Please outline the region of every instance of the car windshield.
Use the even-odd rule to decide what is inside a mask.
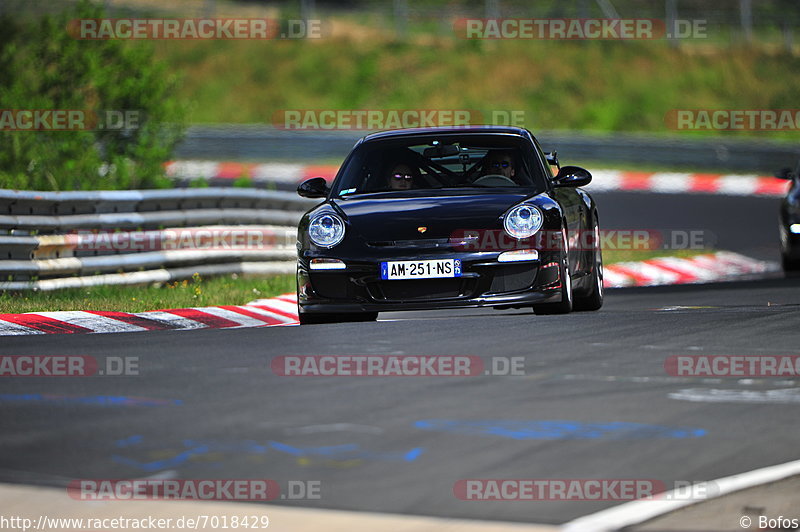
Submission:
[[[515,189],[531,189],[531,194],[543,191],[546,185],[543,172],[530,146],[520,137],[481,135],[451,137],[390,139],[366,142],[358,147],[346,163],[344,170],[333,185],[334,197],[380,193],[417,194],[443,194],[454,189],[496,191]]]

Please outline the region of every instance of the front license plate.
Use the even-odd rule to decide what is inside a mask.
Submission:
[[[418,279],[437,278],[446,278],[461,277],[462,273],[462,267],[461,260],[455,259],[443,259],[439,260],[403,261],[397,261],[381,262],[381,279],[386,280]]]

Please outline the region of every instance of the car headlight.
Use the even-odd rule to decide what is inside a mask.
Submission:
[[[345,224],[339,215],[326,213],[314,217],[310,222],[308,231],[311,241],[318,246],[328,248],[335,246],[343,240],[345,232]]]
[[[532,205],[522,204],[511,209],[506,215],[504,221],[504,230],[511,236],[518,239],[522,239],[531,237],[541,228],[543,221],[543,217],[542,213],[537,207]]]

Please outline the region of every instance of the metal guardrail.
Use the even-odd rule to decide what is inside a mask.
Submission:
[[[759,172],[768,175],[783,167],[793,167],[800,156],[800,143],[791,143],[748,139],[687,137],[675,135],[664,136],[622,133],[603,135],[558,131],[533,130],[545,150],[557,150],[562,160],[574,164],[586,162],[598,162],[657,165],[690,170],[729,171],[733,173]],[[357,139],[368,133],[361,131],[293,131],[276,129],[268,126],[234,124],[230,125],[198,126],[189,128],[185,140],[178,146],[174,155],[178,159],[236,160],[278,160],[301,161],[333,159],[341,163]]]
[[[195,272],[205,275],[229,274],[258,275],[293,271],[296,255],[296,226],[303,212],[317,203],[288,192],[232,188],[206,188],[138,191],[43,192],[0,190],[0,290],[50,289],[108,284],[128,284],[175,280],[191,277]]]

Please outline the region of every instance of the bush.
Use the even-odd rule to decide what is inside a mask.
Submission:
[[[102,123],[107,111],[133,113],[139,124],[125,129],[87,129],[66,131],[11,131],[0,127],[0,187],[41,190],[122,189],[164,187],[171,183],[164,175],[163,163],[168,160],[175,145],[183,135],[185,108],[177,98],[178,78],[162,64],[155,61],[150,43],[109,40],[77,40],[68,33],[68,22],[74,19],[103,17],[103,8],[82,0],[77,5],[62,13],[24,21],[7,15],[0,19],[0,73],[0,110],[83,110],[96,113]]]

